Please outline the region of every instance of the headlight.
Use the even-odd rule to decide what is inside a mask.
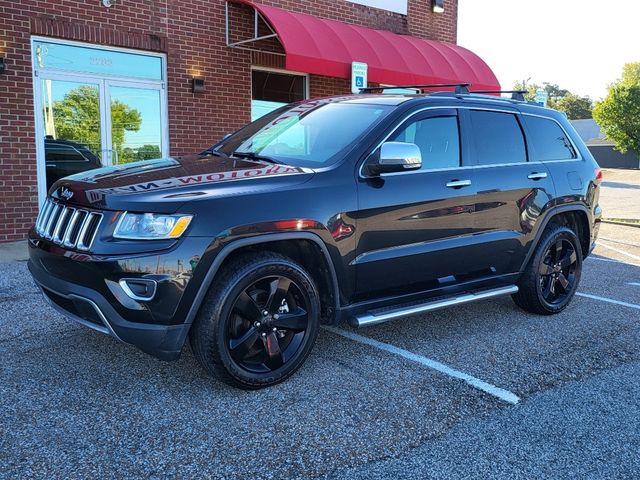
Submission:
[[[113,237],[123,239],[168,239],[177,238],[181,236],[187,228],[192,218],[192,215],[171,215],[147,213],[140,214],[125,212],[120,219],[115,229]]]

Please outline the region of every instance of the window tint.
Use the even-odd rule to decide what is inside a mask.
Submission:
[[[522,131],[515,115],[506,113],[472,110],[470,114],[472,131],[474,137],[478,164],[483,165],[526,162],[526,150]]]
[[[538,117],[526,116],[525,119],[531,144],[534,150],[535,158],[538,161],[561,160],[578,158],[570,141],[560,126],[553,120]]]
[[[45,161],[52,162],[58,161],[77,162],[86,162],[87,160],[79,151],[72,147],[64,144],[45,144]]]
[[[452,116],[435,117],[419,120],[410,124],[392,137],[390,141],[414,143],[419,147],[422,155],[422,169],[454,168],[460,166],[460,159],[459,136],[457,118]]]

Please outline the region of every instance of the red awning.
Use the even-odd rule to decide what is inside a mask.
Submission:
[[[483,60],[472,52],[454,44],[426,40],[381,30],[376,30],[332,20],[323,19],[302,13],[296,13],[246,0],[230,0],[252,6],[271,25],[286,53],[285,67],[289,70],[341,78],[350,78],[352,61],[368,63],[368,80],[375,83],[391,85],[403,85],[437,83],[472,83],[472,89],[479,90],[501,89],[499,83],[493,72]]]

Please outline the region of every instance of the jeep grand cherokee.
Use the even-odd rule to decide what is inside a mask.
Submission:
[[[363,94],[305,101],[283,107],[246,126],[199,155],[139,162],[84,172],[61,179],[53,186],[30,235],[30,271],[53,307],[77,322],[115,337],[163,360],[177,359],[189,335],[194,354],[205,369],[227,383],[248,389],[277,384],[297,370],[311,351],[320,325],[344,321],[358,327],[467,302],[508,294],[526,311],[547,315],[563,311],[576,292],[584,258],[590,253],[598,231],[600,169],[563,114],[527,102],[457,91],[418,95]]]

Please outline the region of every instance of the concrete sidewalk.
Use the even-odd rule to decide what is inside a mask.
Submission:
[[[16,261],[24,261],[28,259],[27,240],[21,241],[4,243],[0,243],[0,263],[6,263]]]
[[[612,169],[603,169],[603,181],[601,185],[600,204],[603,210],[603,214],[604,218],[613,219],[640,220],[640,170]]]

